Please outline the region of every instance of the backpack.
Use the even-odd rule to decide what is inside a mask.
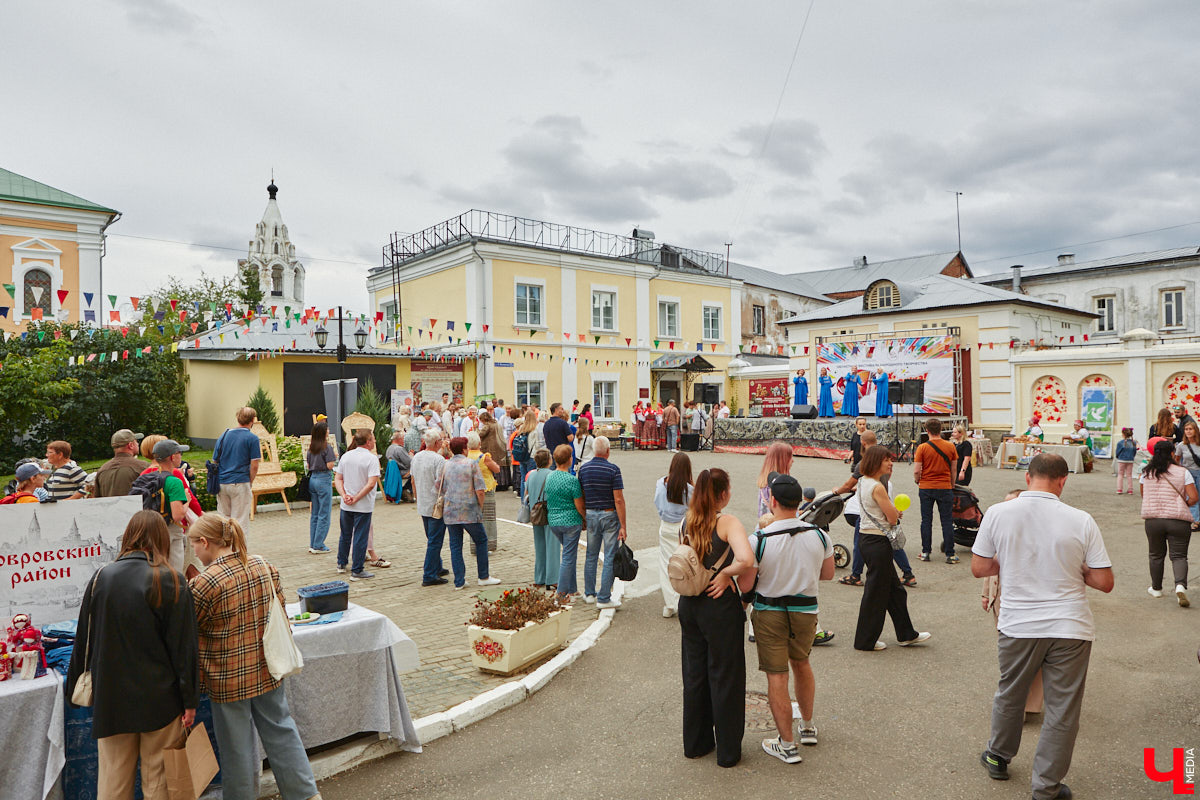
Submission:
[[[141,497],[144,510],[150,510],[159,513],[169,526],[173,521],[170,504],[165,493],[165,483],[170,474],[160,471],[156,471],[140,475],[132,482],[128,495]]]
[[[682,596],[698,596],[704,593],[716,573],[732,562],[733,552],[731,547],[726,548],[728,559],[721,557],[726,563],[714,565],[711,569],[705,568],[694,548],[689,544],[683,541],[681,536],[681,542],[668,559],[667,568],[668,578],[672,588]]]
[[[27,492],[16,492],[7,495],[0,499],[0,505],[9,504],[17,504],[22,498],[31,497],[37,498],[33,493]]]
[[[512,456],[514,461],[523,463],[529,459],[528,433],[522,433],[515,436],[512,443]]]

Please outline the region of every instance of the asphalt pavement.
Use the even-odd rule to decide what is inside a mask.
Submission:
[[[457,798],[588,798],[733,796],[985,798],[1029,798],[1029,768],[1041,718],[1032,716],[1008,783],[991,782],[977,762],[988,735],[990,704],[997,680],[995,628],[979,604],[980,582],[970,577],[968,553],[958,565],[914,563],[919,586],[909,591],[909,604],[916,627],[934,634],[926,646],[861,654],[850,647],[861,589],[830,583],[821,586],[821,623],[838,634],[829,646],[814,649],[820,745],[803,749],[804,763],[788,766],[761,752],[760,740],[774,734],[761,695],[766,690],[752,644],[746,644],[749,710],[741,764],[731,769],[717,768],[713,755],[689,762],[681,752],[681,696],[678,621],[663,618],[657,593],[626,601],[608,632],[579,660],[526,702],[427,746],[424,753],[391,756],[320,784],[325,800],[443,796]],[[1171,595],[1157,600],[1148,596],[1146,543],[1135,497],[1115,495],[1115,480],[1101,461],[1098,473],[1070,477],[1063,499],[1091,511],[1099,523],[1115,566],[1116,588],[1111,595],[1089,594],[1098,625],[1075,760],[1067,780],[1079,798],[1155,798],[1172,796],[1169,786],[1148,780],[1142,770],[1143,748],[1158,748],[1160,768],[1167,768],[1170,748],[1200,745],[1200,673],[1196,608],[1180,609]],[[656,545],[657,523],[651,501],[654,479],[666,472],[668,453],[614,453],[624,472],[630,511],[630,543],[636,550]],[[697,466],[719,466],[731,472],[736,496],[729,510],[752,526],[759,456],[705,453],[694,458]],[[1024,473],[978,468],[973,485],[985,507],[1024,483]],[[798,458],[792,473],[804,484],[829,489],[846,475],[844,463]],[[916,508],[906,516],[910,557],[920,549]],[[917,498],[908,465],[897,465],[896,488]],[[841,522],[833,527],[833,540],[850,544],[850,530]],[[882,637],[891,645],[896,641],[889,623]],[[656,564],[644,558],[641,569],[655,571]]]

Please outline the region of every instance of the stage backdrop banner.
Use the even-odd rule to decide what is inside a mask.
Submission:
[[[749,392],[751,408],[759,407],[763,417],[787,417],[790,412],[790,402],[786,378],[773,378],[769,379],[749,379]]]
[[[958,347],[957,336],[931,336],[904,338],[885,338],[856,342],[837,342],[821,343],[817,355],[818,376],[821,367],[827,367],[834,380],[833,397],[835,409],[841,412],[846,376],[853,369],[861,379],[859,406],[861,414],[868,416],[874,414],[876,386],[872,381],[877,367],[881,367],[894,380],[925,379],[925,404],[914,409],[907,405],[892,406],[895,414],[911,413],[944,415],[956,413],[954,398],[954,354]],[[816,381],[811,381],[814,389],[820,391]]]
[[[1105,386],[1084,387],[1081,394],[1082,417],[1086,427],[1090,433],[1093,442],[1092,451],[1093,455],[1099,458],[1110,458],[1115,400],[1115,391],[1113,387]]]
[[[11,504],[0,507],[0,577],[4,607],[0,614],[6,620],[21,612],[30,614],[34,624],[40,627],[50,623],[76,619],[88,583],[99,566],[114,561],[128,520],[143,507],[138,497],[122,497],[73,500],[54,503]]]

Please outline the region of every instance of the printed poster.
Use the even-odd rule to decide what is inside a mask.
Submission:
[[[1111,458],[1113,424],[1114,426],[1115,394],[1114,388],[1109,386],[1083,387],[1081,394],[1081,417],[1092,438],[1092,453],[1096,458]]]
[[[749,391],[751,411],[760,410],[763,417],[787,417],[790,413],[790,399],[786,378],[772,378],[768,379],[749,379]]]

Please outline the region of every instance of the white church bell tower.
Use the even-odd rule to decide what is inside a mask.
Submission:
[[[305,268],[296,258],[294,245],[290,242],[287,226],[283,223],[276,199],[278,188],[273,181],[267,187],[269,198],[262,218],[256,227],[255,238],[249,242],[248,258],[239,260],[239,271],[250,265],[258,271],[264,306],[288,306],[298,310],[304,307]]]

